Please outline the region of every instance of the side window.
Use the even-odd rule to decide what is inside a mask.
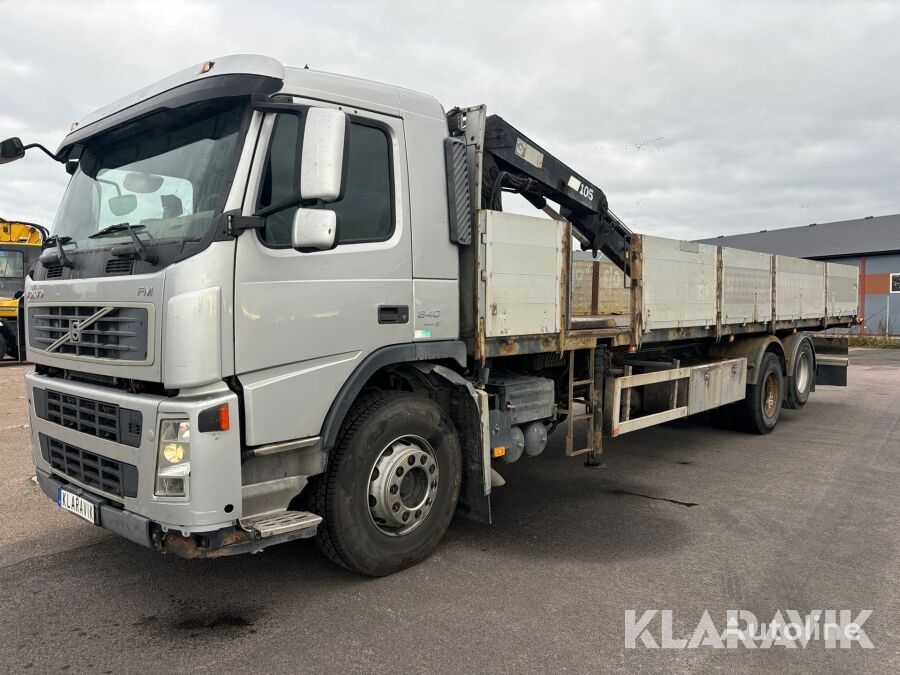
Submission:
[[[391,166],[391,146],[387,133],[382,129],[353,122],[350,128],[347,186],[343,200],[324,205],[338,214],[338,244],[384,241],[391,237],[394,227],[393,199]],[[275,126],[269,156],[260,191],[258,207],[264,208],[290,196],[294,191],[299,174],[297,141],[298,117],[291,115],[279,115]],[[291,246],[291,227],[295,209],[289,208],[269,216],[261,233],[263,240],[271,246],[286,247]]]
[[[299,170],[298,166],[299,156],[297,144],[300,119],[297,115],[279,114],[276,119],[266,167],[258,201],[258,208],[264,208],[288,198],[295,192],[299,179]],[[290,207],[267,216],[262,239],[273,246],[290,246],[293,216],[296,209]]]
[[[378,128],[352,123],[350,129],[349,166],[347,173],[347,183],[344,198],[326,206],[338,213],[338,244],[382,241],[391,237],[394,223],[391,178],[390,145],[386,132]]]
[[[18,251],[0,250],[0,278],[9,278],[20,279],[24,277],[23,254]]]

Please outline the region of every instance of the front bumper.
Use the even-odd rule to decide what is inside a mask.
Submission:
[[[151,538],[151,521],[144,517],[115,506],[109,502],[72,485],[65,483],[41,469],[37,469],[36,475],[39,486],[49,498],[56,502],[59,491],[62,487],[87,497],[95,503],[99,511],[99,525],[132,542],[151,548],[155,547]]]
[[[37,468],[37,482],[46,496],[56,502],[60,488],[79,494],[93,502],[99,513],[99,526],[139,545],[188,559],[203,559],[258,552],[270,546],[302,537],[313,536],[315,528],[301,532],[261,539],[258,532],[243,528],[238,524],[202,534],[184,535],[171,530],[167,532],[158,524],[138,514],[130,512],[107,500]]]
[[[33,458],[40,480],[41,472],[50,480],[81,489],[87,494],[102,499],[109,509],[119,509],[128,516],[107,515],[107,522],[127,522],[129,531],[135,531],[137,517],[158,525],[163,535],[178,533],[185,537],[235,528],[242,515],[240,436],[237,396],[222,383],[172,398],[124,392],[118,389],[48,377],[32,372],[26,376],[32,437]],[[128,444],[95,435],[39,417],[36,413],[35,389],[111,405],[141,414],[140,435],[130,439]],[[165,498],[154,496],[159,425],[163,419],[181,419],[191,421],[191,471],[186,498]],[[47,461],[48,438],[65,445],[77,452],[90,453],[92,461],[109,460],[136,471],[136,488],[116,494],[86,482],[83,476]],[[199,412],[227,402],[231,407],[231,427],[228,431],[197,432]],[[139,534],[125,537],[146,545],[142,525]],[[122,534],[117,524],[107,528]],[[49,496],[56,500],[56,491]]]

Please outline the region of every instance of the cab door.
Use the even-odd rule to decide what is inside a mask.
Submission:
[[[350,126],[346,189],[342,200],[322,206],[338,213],[337,246],[329,251],[300,252],[291,248],[291,227],[295,207],[268,215],[263,229],[246,231],[237,238],[235,269],[235,371],[244,391],[246,443],[251,446],[318,435],[332,401],[350,374],[365,357],[382,346],[411,342],[414,334],[408,311],[413,304],[411,248],[406,180],[406,158],[402,118],[353,110]],[[243,210],[244,216],[285,199],[296,190],[300,176],[298,136],[303,116],[269,113],[264,119]],[[294,99],[295,104],[336,107],[317,101]]]

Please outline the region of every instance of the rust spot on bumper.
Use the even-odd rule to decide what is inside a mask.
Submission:
[[[186,537],[172,531],[167,532],[162,539],[162,551],[174,554],[185,559],[208,559],[222,557],[242,552],[239,548],[251,542],[253,537],[247,531],[236,528],[218,537],[219,533],[210,533],[214,535],[214,542],[203,535],[194,535]]]

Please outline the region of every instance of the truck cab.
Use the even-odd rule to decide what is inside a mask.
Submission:
[[[33,419],[33,446],[39,481],[56,500],[67,489],[94,503],[92,520],[141,543],[191,555],[214,554],[228,538],[231,552],[315,532],[319,518],[303,511],[290,523],[287,508],[325,464],[325,437],[332,444],[352,392],[346,382],[377,352],[386,363],[424,354],[437,362],[466,360],[458,335],[458,252],[448,236],[443,144],[448,129],[443,111],[435,99],[403,89],[302,69],[289,69],[266,57],[233,56],[198,65],[95,113],[72,130],[56,153],[73,173],[53,228],[54,244],[46,248],[27,287],[28,356],[38,367],[27,379]],[[298,195],[322,144],[309,120],[322,111],[335,113],[341,131],[339,195]],[[330,210],[336,226],[329,241],[296,241],[298,211]]]

